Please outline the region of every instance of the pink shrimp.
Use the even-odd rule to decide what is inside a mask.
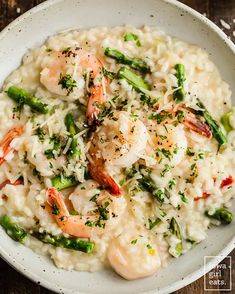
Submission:
[[[9,154],[12,149],[10,145],[13,140],[14,139],[19,136],[23,133],[23,128],[21,127],[17,127],[8,131],[6,135],[4,137],[1,143],[0,144],[0,149],[2,152],[2,154],[0,158],[0,165],[6,160],[6,156]]]
[[[86,70],[85,74],[89,73],[89,81],[92,82],[88,93],[89,99],[87,105],[87,110],[86,114],[90,125],[97,118],[100,111],[100,105],[104,103],[107,98],[106,88],[107,84],[107,80],[104,76],[103,71],[103,66],[100,60],[92,54],[79,47],[75,48],[68,48],[62,51],[54,51],[48,57],[45,64],[42,64],[43,69],[41,72],[41,76],[40,81],[49,91],[64,97],[68,100],[76,100],[80,98],[82,99],[84,95],[85,83],[83,76]]]
[[[70,235],[77,237],[84,238],[90,238],[92,233],[93,228],[86,226],[84,222],[84,218],[80,216],[76,216],[70,215],[68,210],[62,198],[62,195],[54,188],[52,187],[48,189],[48,202],[47,209],[53,216],[55,220],[63,232]]]
[[[111,195],[105,191],[98,190],[98,194],[95,194],[95,197],[91,198],[89,191],[97,189],[99,185],[92,180],[90,180],[77,187],[73,193],[69,197],[73,208],[77,211],[78,215],[71,215],[68,210],[68,209],[64,202],[62,194],[58,192],[58,190],[53,187],[49,188],[47,194],[48,194],[48,198],[46,207],[48,212],[51,214],[58,225],[64,233],[77,237],[84,238],[91,238],[95,235],[99,235],[104,233],[109,230],[113,229],[119,222],[122,218],[122,214],[125,212],[126,202],[124,198],[115,199],[111,199]]]

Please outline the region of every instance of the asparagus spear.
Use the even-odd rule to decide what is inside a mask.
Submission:
[[[32,235],[44,243],[50,244],[57,247],[61,247],[78,251],[81,251],[87,253],[92,253],[94,249],[95,243],[93,242],[83,240],[76,238],[68,238],[61,236],[54,236],[48,233],[44,232],[45,233],[34,232]]]
[[[139,92],[143,92],[144,94],[144,90],[150,90],[150,86],[143,78],[139,76],[134,72],[128,68],[126,67],[121,67],[117,74],[119,78],[124,79],[131,85]]]
[[[105,50],[105,55],[116,60],[117,62],[122,64],[129,65],[130,67],[143,73],[150,73],[151,71],[149,66],[144,60],[137,58],[132,58],[126,55],[115,49],[112,49],[108,47]]]
[[[230,111],[228,112],[221,117],[221,123],[223,124],[224,128],[226,131],[228,133],[233,130],[233,128],[230,123],[230,118],[233,114],[233,111]]]
[[[185,78],[185,68],[183,64],[176,64],[175,67],[176,73],[175,75],[178,81],[178,86],[179,88],[174,92],[173,97],[176,102],[180,102],[184,100],[185,96],[184,84]]]
[[[59,175],[57,176],[51,180],[53,186],[59,191],[64,190],[64,189],[76,186],[79,182],[74,178],[76,177],[70,176],[67,177],[63,175]]]
[[[182,254],[182,237],[180,232],[180,228],[175,218],[172,218],[170,222],[169,231],[170,229],[171,234],[176,236],[179,241],[175,246],[174,248],[172,247],[170,247],[169,252],[171,255],[177,258],[178,257]]]
[[[0,218],[0,224],[5,230],[8,235],[14,240],[21,243],[25,243],[24,242],[28,235],[25,231],[12,221],[9,216],[5,215]]]
[[[74,121],[74,119],[71,113],[68,113],[65,118],[65,124],[69,133],[70,133],[72,140],[68,153],[70,158],[75,158],[75,157],[80,155],[80,150],[81,149],[77,148],[77,141],[74,137],[77,133],[77,129],[76,125]]]
[[[38,232],[34,232],[32,235],[41,241],[45,243],[53,245],[59,247],[63,247],[69,249],[80,251],[87,253],[89,253],[93,252],[95,244],[96,243],[88,241],[77,239],[79,238],[68,238],[61,236],[52,236],[52,235],[45,232],[43,233]],[[4,228],[6,232],[12,239],[21,243],[25,243],[24,242],[28,236],[27,232],[25,231],[12,221],[9,216],[5,215],[4,216],[0,218],[0,225]]]
[[[36,97],[27,91],[21,88],[19,88],[15,86],[10,86],[12,87],[9,87],[7,91],[6,90],[7,95],[21,106],[25,104],[29,106],[34,111],[45,114],[48,113],[49,109],[48,110],[48,105],[43,103]]]
[[[142,175],[142,178],[138,180],[140,187],[143,190],[150,192],[161,204],[165,202],[164,201],[165,189],[159,188],[157,187],[155,183],[149,175]]]
[[[218,124],[212,117],[206,108],[200,100],[198,98],[198,102],[197,105],[202,109],[201,113],[203,116],[205,120],[211,129],[214,137],[218,142],[219,144],[219,149],[227,143],[227,140],[220,127]]]
[[[217,209],[214,214],[210,215],[207,210],[205,213],[205,215],[210,218],[212,218],[218,220],[222,223],[225,224],[229,224],[231,223],[233,218],[233,214],[226,209],[224,208],[219,208],[221,209]]]

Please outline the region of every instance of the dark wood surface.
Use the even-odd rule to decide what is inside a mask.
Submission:
[[[235,22],[232,20],[235,19],[235,0],[185,0],[180,2],[182,2],[204,14],[222,28],[225,33],[235,42],[235,32],[233,33],[235,30]],[[2,260],[0,260],[0,294],[51,294],[52,292],[32,282],[14,270]],[[0,0],[0,31],[9,23],[21,14],[40,3],[44,2],[44,0]],[[195,282],[180,290],[175,292],[174,294],[200,294],[205,292],[209,294],[228,293],[235,293],[235,249],[230,255],[233,261],[232,272],[233,287],[231,292],[224,292],[219,290],[215,292],[209,291],[204,292],[204,279],[203,277]],[[232,27],[229,30],[224,28],[221,24],[220,19],[222,19]],[[227,283],[229,279],[228,271],[222,277]]]

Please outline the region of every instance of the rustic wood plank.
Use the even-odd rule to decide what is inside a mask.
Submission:
[[[235,23],[232,21],[235,17],[235,0],[182,0],[182,2],[193,8],[201,13],[205,13],[208,17],[223,29],[225,33],[229,35],[234,42],[235,38],[233,35],[233,31],[235,31]],[[27,294],[31,293],[38,294],[52,294],[52,292],[32,282],[13,269],[6,263],[2,260],[0,260],[0,294]],[[44,0],[0,0],[0,30],[21,14],[40,3],[44,2]],[[203,277],[190,285],[178,291],[174,292],[174,294],[200,294],[204,293],[204,279]],[[228,30],[222,27],[220,20],[220,18],[230,24],[231,28]],[[233,285],[232,289],[235,289],[235,266],[232,267],[233,273]],[[207,291],[206,294],[210,294],[227,293],[225,292],[217,292]],[[235,263],[235,249],[232,254],[233,266]],[[227,282],[229,278],[225,272],[224,278]]]
[[[203,14],[204,13],[206,13],[208,16],[209,10],[209,0],[182,0],[184,1],[180,1],[194,9]]]

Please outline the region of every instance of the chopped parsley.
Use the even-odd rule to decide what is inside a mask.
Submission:
[[[167,150],[163,148],[162,147],[161,151],[164,156],[168,159],[171,160],[172,156],[172,153],[171,155],[170,151]]]
[[[44,142],[45,137],[46,133],[44,132],[42,128],[38,127],[35,132],[36,136],[37,135],[40,142]]]
[[[184,118],[186,117],[186,113],[184,111],[180,110],[176,111],[176,118],[178,123],[182,123]]]
[[[99,206],[98,209],[98,210],[100,214],[101,219],[106,220],[110,219],[109,218],[108,214],[109,210],[108,212],[107,207],[108,207],[110,203],[107,201],[106,201],[103,206]]]
[[[53,203],[52,208],[52,214],[57,215],[61,214],[60,213],[60,210],[55,203],[54,205]]]
[[[100,110],[99,114],[98,115],[98,119],[99,121],[103,121],[105,117],[110,116],[112,116],[113,112],[112,114],[112,109],[111,105],[109,106],[105,106],[104,104],[101,104],[97,105]]]
[[[182,201],[182,202],[187,203],[188,203],[188,200],[183,192],[179,192],[178,194],[180,197]]]
[[[161,219],[159,218],[158,218],[157,219],[153,221],[150,219],[148,219],[149,223],[149,230],[151,230],[160,223],[161,223]]]
[[[156,113],[152,113],[148,118],[152,120],[156,120],[157,124],[160,124],[167,119],[172,119],[173,117],[171,113],[164,110],[160,111],[162,112]]]
[[[164,203],[165,199],[164,201],[165,191],[165,189],[164,188],[160,188],[156,190],[153,192],[153,194],[156,198],[161,204]]]
[[[61,73],[60,75],[60,79],[58,83],[59,86],[60,84],[62,89],[66,89],[67,91],[67,96],[71,93],[72,93],[74,89],[76,86],[76,82],[72,77],[72,75],[68,74],[62,75]]]
[[[186,151],[186,155],[190,156],[194,156],[195,154],[196,153],[192,151],[190,147],[188,147]]]
[[[70,215],[79,215],[80,213],[76,210],[71,210],[70,213]]]
[[[143,93],[140,97],[140,99],[143,103],[143,105],[148,105],[146,106],[153,107],[158,101],[158,99],[152,99],[151,97],[144,94]]]
[[[204,159],[205,155],[201,150],[198,154],[198,159]]]
[[[24,153],[23,160],[26,165],[28,163],[28,159],[27,158],[28,152],[26,150]]]
[[[93,196],[92,197],[89,201],[96,203],[97,203],[97,196],[100,194],[96,194]]]
[[[113,80],[115,78],[116,74],[113,72],[107,70],[103,67],[102,69],[103,73],[104,76],[111,80]]]
[[[137,239],[133,240],[132,239],[131,244],[134,245],[137,243]]]
[[[59,150],[60,145],[60,141],[58,136],[54,135],[50,138],[50,143],[52,144],[53,142],[53,147],[54,148],[45,150],[44,154],[45,154],[48,159],[56,158],[55,157],[55,152]]]
[[[176,183],[175,179],[171,179],[168,183],[168,187],[171,191],[172,189],[176,184]]]
[[[190,170],[192,171],[190,175],[190,176],[195,177],[199,176],[198,175],[198,169],[196,163],[195,163],[190,166]]]
[[[164,169],[161,171],[160,176],[163,177],[164,177],[166,173],[170,171],[171,167],[167,164],[165,164]]]
[[[88,220],[89,221],[86,221],[85,225],[89,226],[90,227],[94,227],[95,225],[96,224],[92,221]]]

